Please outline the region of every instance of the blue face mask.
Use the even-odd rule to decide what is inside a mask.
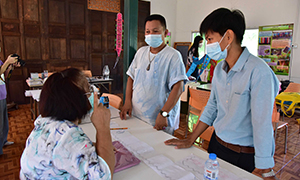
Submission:
[[[163,42],[161,34],[149,34],[151,35],[146,35],[145,38],[145,42],[150,46],[154,48],[156,48],[160,46]]]
[[[91,106],[90,112],[93,112],[94,106],[94,95],[92,92],[90,96],[88,99]]]
[[[228,44],[224,50],[224,51],[221,50],[220,43],[223,39],[227,32],[226,30],[226,32],[223,36],[221,40],[219,42],[215,42],[210,44],[206,44],[206,48],[207,54],[210,58],[214,60],[218,60],[225,59],[227,56],[227,47],[231,44]]]

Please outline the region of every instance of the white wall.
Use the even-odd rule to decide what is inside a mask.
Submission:
[[[259,26],[292,23],[294,23],[294,29],[293,44],[298,44],[298,48],[293,48],[292,54],[291,80],[300,83],[300,61],[300,0],[208,0],[151,0],[151,13],[159,13],[165,16],[169,27],[172,32],[172,42],[180,42],[191,41],[191,31],[198,31],[200,24],[205,17],[214,10],[220,7],[225,7],[231,9],[239,9],[244,13],[246,21],[246,28],[258,28]],[[288,76],[280,76],[279,79],[288,79]]]
[[[151,1],[150,12],[152,14],[160,14],[165,17],[167,25],[167,29],[171,32],[171,45],[173,46],[174,41],[176,36],[176,31],[175,33],[176,27],[176,22],[177,0],[149,0]]]

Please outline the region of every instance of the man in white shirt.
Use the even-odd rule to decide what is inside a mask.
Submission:
[[[133,115],[150,124],[157,130],[163,130],[171,134],[179,127],[180,113],[180,103],[179,98],[183,90],[184,81],[187,80],[181,54],[173,48],[166,45],[164,40],[168,32],[166,28],[166,22],[164,17],[160,15],[151,15],[145,19],[145,40],[148,45],[140,48],[137,52],[127,72],[128,77],[125,103],[120,114],[120,119],[126,119],[126,114]]]

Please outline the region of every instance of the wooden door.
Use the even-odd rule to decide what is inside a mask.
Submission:
[[[19,2],[16,0],[1,0],[0,3],[1,10],[0,11],[0,57],[2,61],[5,61],[8,55],[15,53],[22,55],[22,44],[24,38],[22,34],[23,29],[21,27],[22,22],[19,15],[23,13],[19,11]],[[8,103],[12,101],[19,102],[25,102],[24,92],[19,89],[25,90],[25,80],[23,74],[26,74],[26,68],[16,68],[13,72],[13,74],[9,82],[6,83],[8,93],[7,98]]]
[[[113,69],[116,58],[115,43],[115,25],[116,13],[87,10],[87,0],[0,0],[0,57],[3,61],[9,54],[18,53],[26,63],[25,67],[15,69],[12,74],[10,81],[7,85],[8,92],[7,101],[9,102],[13,101],[19,104],[29,103],[29,98],[25,98],[24,93],[26,89],[29,89],[25,82],[32,72],[43,72],[43,70],[54,71],[60,71],[69,67],[74,67],[80,69],[91,69],[94,75],[102,75],[102,70],[105,64],[109,65],[110,71],[110,75],[114,80],[112,84],[112,93],[123,93],[122,85],[123,75],[123,64],[122,57],[117,67]],[[144,9],[139,17],[144,20],[150,13],[150,2],[139,1],[139,5]],[[139,25],[139,32],[143,32],[143,26],[141,31]],[[144,42],[144,37],[138,40]],[[124,7],[122,0],[121,7]]]

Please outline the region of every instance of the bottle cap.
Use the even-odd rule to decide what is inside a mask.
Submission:
[[[209,159],[214,160],[215,160],[217,156],[216,155],[215,153],[210,153],[209,155]]]

